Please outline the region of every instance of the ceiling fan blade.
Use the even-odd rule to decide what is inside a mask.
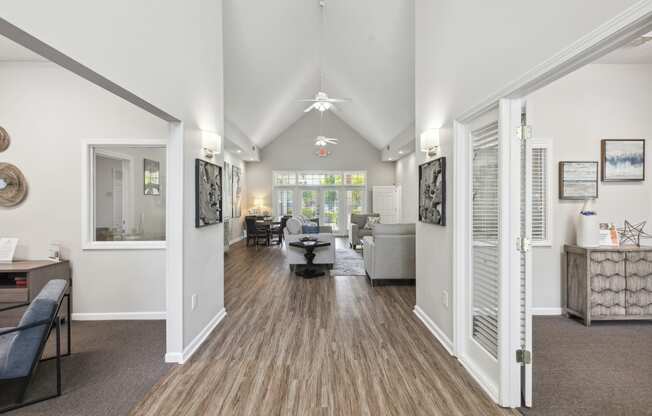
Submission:
[[[295,101],[300,102],[317,102],[317,100],[310,98],[312,99],[298,99]]]
[[[335,103],[342,103],[351,102],[352,100],[353,99],[345,98],[329,98],[327,101]]]
[[[311,105],[304,110],[304,113],[310,112],[315,106],[313,103],[312,105]]]

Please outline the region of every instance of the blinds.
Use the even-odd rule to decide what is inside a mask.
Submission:
[[[532,198],[532,242],[540,242],[549,240],[548,235],[548,213],[549,207],[548,200],[548,189],[550,185],[548,182],[548,148],[544,147],[533,147],[531,154],[532,178],[531,182]]]
[[[473,193],[472,216],[472,237],[473,241],[472,260],[472,281],[473,285],[472,296],[472,336],[481,346],[496,359],[498,354],[498,310],[499,288],[499,221],[500,209],[499,198],[498,141],[499,131],[497,122],[493,122],[472,132],[473,163],[472,172],[472,189]]]

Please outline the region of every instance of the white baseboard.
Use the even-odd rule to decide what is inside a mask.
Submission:
[[[563,308],[559,307],[538,307],[536,308],[531,308],[531,314],[534,316],[553,316],[562,315],[563,313]]]
[[[216,327],[226,316],[226,311],[223,307],[217,314],[188,345],[183,351],[183,353],[167,353],[165,357],[166,362],[173,362],[183,364],[188,361],[191,357],[209,336]]]
[[[75,321],[92,321],[115,320],[166,320],[166,312],[115,312],[113,313],[72,313],[71,318]]]
[[[433,335],[439,342],[447,351],[450,355],[455,356],[452,342],[446,335],[426,314],[419,306],[415,305],[414,310],[413,310],[415,314],[423,323],[430,331]]]
[[[239,236],[241,237],[238,237],[230,241],[229,242],[230,246],[232,244],[234,244],[243,240],[244,238],[244,236]]]
[[[475,364],[462,354],[458,358],[459,361],[466,370],[472,377],[489,396],[496,403],[500,403],[499,396],[498,387],[487,378],[485,376],[482,372],[477,370]]]

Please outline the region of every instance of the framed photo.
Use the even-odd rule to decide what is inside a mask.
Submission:
[[[419,221],[444,226],[446,225],[446,158],[442,157],[419,166]]]
[[[197,228],[215,224],[222,222],[222,168],[219,166],[200,159],[196,159],[195,168],[196,189],[195,196],[195,225]]]
[[[144,195],[157,196],[161,196],[160,179],[160,163],[161,162],[147,159],[144,159]]]
[[[598,162],[589,161],[585,162],[567,161],[561,161],[559,164],[559,199],[576,200],[598,199]]]
[[[606,139],[601,141],[601,145],[602,181],[607,182],[632,181],[641,181],[645,180],[645,139]]]

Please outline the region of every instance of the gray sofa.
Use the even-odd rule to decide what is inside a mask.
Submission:
[[[365,269],[373,285],[375,281],[383,279],[396,280],[411,280],[416,278],[416,261],[415,224],[378,224],[374,226],[373,236],[368,236],[363,239],[363,254]]]
[[[381,214],[373,213],[371,214],[351,214],[350,218],[349,233],[349,243],[351,248],[356,248],[357,246],[362,244],[362,239],[366,236],[372,236],[372,230],[364,228],[367,222],[368,217],[380,217]]]

